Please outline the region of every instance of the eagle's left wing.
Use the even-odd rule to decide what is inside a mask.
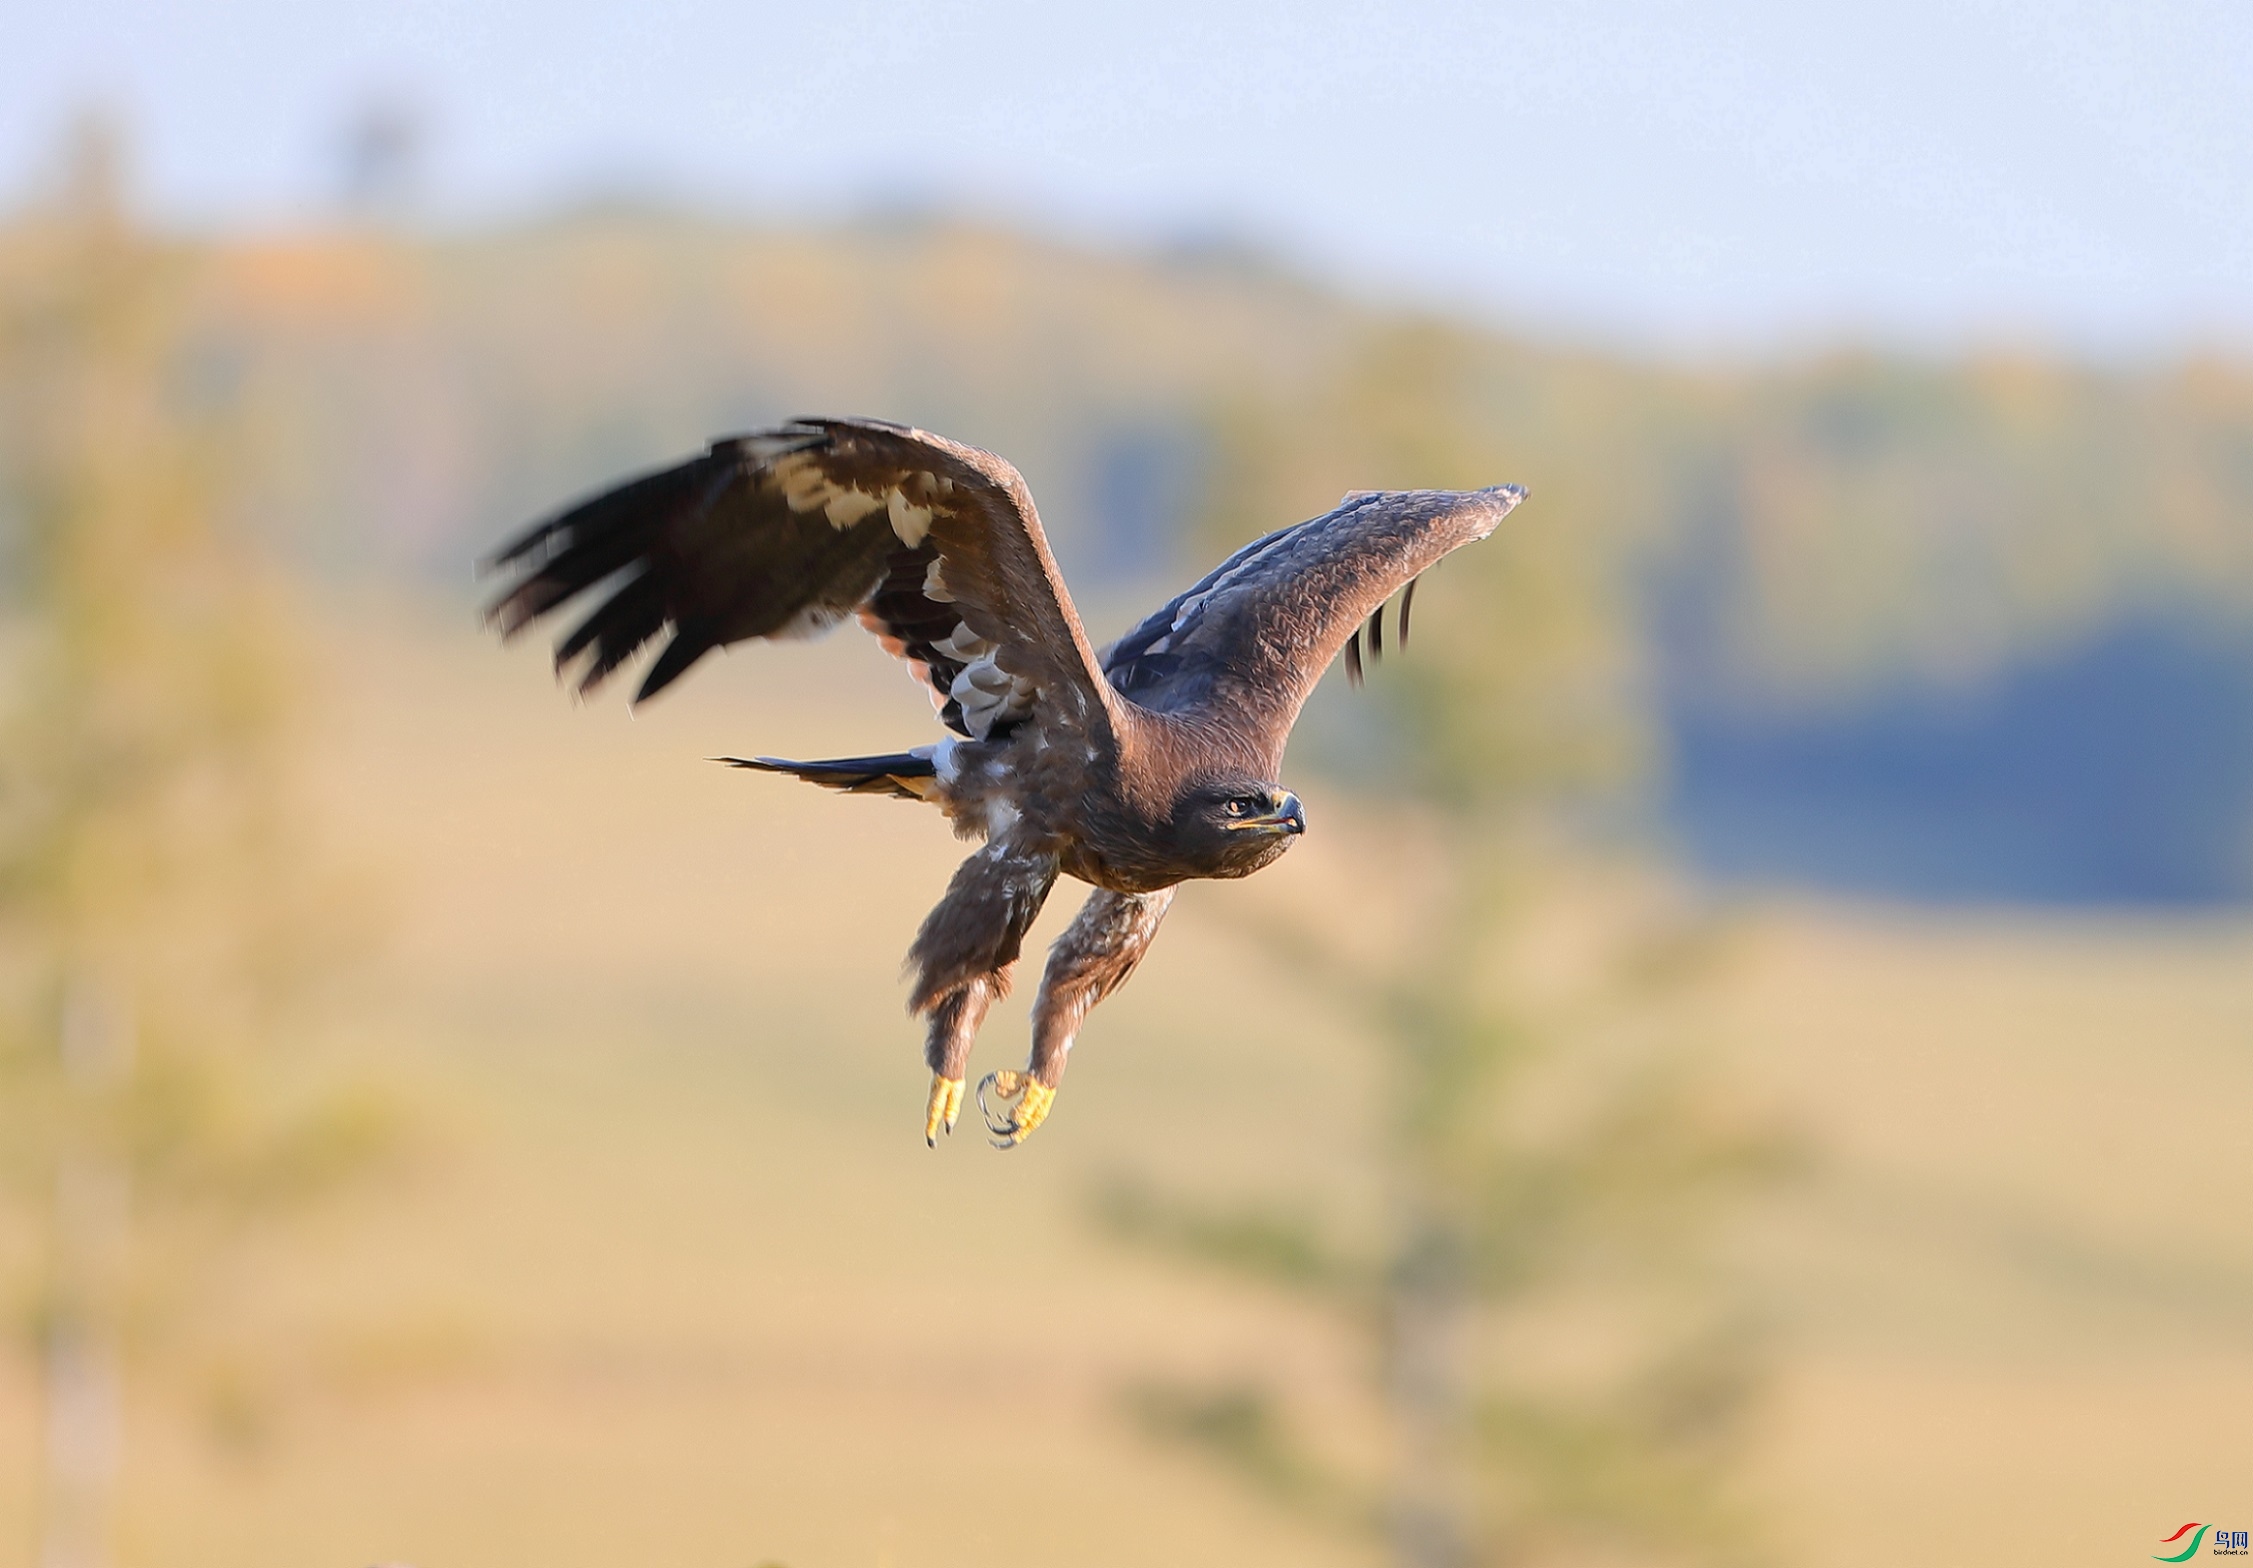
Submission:
[[[660,691],[710,650],[746,639],[815,635],[852,613],[928,683],[942,720],[965,736],[987,740],[1033,717],[1110,745],[1115,697],[1100,675],[1020,474],[998,456],[914,429],[875,420],[807,419],[774,430],[716,441],[705,455],[592,497],[529,530],[499,550],[491,564],[520,574],[488,611],[505,636],[585,592],[609,585],[593,609],[557,646],[558,667],[584,656],[579,689],[588,691],[660,634],[671,633],[636,692],[637,701]]]
[[[1104,651],[1104,670],[1113,689],[1143,707],[1229,725],[1276,764],[1301,706],[1332,659],[1345,648],[1353,674],[1359,676],[1358,634],[1365,621],[1381,652],[1383,605],[1447,553],[1488,535],[1527,493],[1513,484],[1476,491],[1364,492],[1349,496],[1333,512],[1256,539]],[[1408,605],[1404,598],[1400,631],[1405,637]]]

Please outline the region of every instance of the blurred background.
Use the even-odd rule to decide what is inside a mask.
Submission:
[[[2182,1521],[2252,1522],[2253,1234],[2253,133],[2253,20],[2222,4],[1223,6],[173,5],[111,0],[10,18],[0,94],[0,1564],[120,1564],[1559,1564],[2147,1561]],[[1424,583],[1413,649],[1316,693],[1289,760],[1315,831],[1255,881],[1187,888],[1140,978],[1094,1016],[1052,1121],[1021,1151],[920,1144],[924,1075],[895,965],[961,849],[923,814],[726,773],[708,756],[882,750],[931,738],[924,698],[860,637],[737,652],[641,712],[562,696],[539,648],[483,635],[474,561],[580,490],[798,412],[876,413],[996,449],[1025,471],[1091,632],[1106,639],[1239,543],[1367,487],[1526,483],[1532,503]],[[1017,1062],[1025,997],[988,1022],[980,1070]]]

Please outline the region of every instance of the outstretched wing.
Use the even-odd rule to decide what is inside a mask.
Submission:
[[[671,632],[634,696],[637,703],[663,689],[710,650],[748,639],[817,635],[855,611],[884,644],[929,683],[943,722],[968,738],[995,738],[1030,718],[1106,735],[1111,701],[1019,473],[997,456],[911,428],[872,420],[806,419],[770,431],[719,440],[702,456],[586,499],[506,544],[491,564],[519,574],[488,612],[506,637],[588,590],[605,589],[592,610],[556,647],[558,669],[584,656],[578,689],[588,692],[662,632]]]
[[[1359,631],[1366,620],[1375,650],[1382,652],[1384,603],[1443,556],[1488,534],[1526,495],[1522,487],[1506,485],[1475,492],[1364,492],[1349,496],[1332,512],[1257,539],[1106,649],[1103,668],[1113,688],[1144,708],[1226,722],[1276,762],[1301,707],[1329,662],[1345,648],[1356,680],[1359,676]],[[1403,599],[1399,634],[1406,639],[1408,600]]]

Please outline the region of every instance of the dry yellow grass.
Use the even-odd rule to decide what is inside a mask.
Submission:
[[[927,813],[739,776],[698,760],[731,749],[805,755],[894,744],[928,722],[909,684],[851,641],[728,659],[637,719],[613,699],[577,711],[547,685],[537,650],[494,655],[466,614],[393,604],[341,609],[317,737],[320,810],[348,857],[379,873],[392,928],[321,1049],[372,1062],[419,1097],[429,1131],[418,1161],[269,1246],[227,1301],[266,1394],[266,1437],[234,1450],[206,1440],[171,1386],[137,1410],[131,1446],[131,1562],[233,1568],[365,1563],[598,1565],[1349,1564],[1368,1555],[1272,1517],[1190,1460],[1149,1450],[1115,1419],[1119,1384],[1153,1370],[1254,1369],[1343,1419],[1353,1376],[1311,1318],[1110,1249],[1083,1222],[1088,1184],[1125,1165],[1217,1191],[1331,1191],[1354,1150],[1369,1067],[1337,1027],[1278,991],[1228,930],[1229,888],[1191,889],[1140,978],[1095,1017],[1051,1124],[1023,1150],[996,1155],[967,1129],[934,1155],[918,1136],[924,1082],[894,967],[959,851]],[[2134,1561],[2185,1518],[2253,1517],[2253,1453],[2238,1404],[2253,1382],[2253,1142],[2253,935],[2239,925],[1922,919],[1790,907],[1767,913],[1703,1020],[1751,1091],[1785,1109],[1825,1152],[1817,1175],[1748,1226],[1741,1251],[1781,1322],[1783,1375],[1757,1478],[1790,1559],[1818,1565]],[[1309,843],[1261,880],[1263,898],[1315,898],[1345,878],[1318,791]],[[0,1436],[0,1508],[20,1520],[29,1405],[16,1372]],[[979,1060],[1006,1065],[1024,1042],[1023,998],[989,1025]]]
[[[1823,1563],[2140,1561],[2184,1520],[2253,1516],[2253,1437],[2237,1414],[2253,1382],[2253,1142],[2242,1134],[2242,1108],[2253,1103],[2253,934],[2237,922],[1947,919],[1805,913],[1782,917],[1732,1005],[1746,1068],[1802,1112],[1828,1148],[1825,1171],[1766,1237],[1762,1263],[1792,1330],[1785,1397],[1772,1441],[1774,1483],[1811,1561]]]

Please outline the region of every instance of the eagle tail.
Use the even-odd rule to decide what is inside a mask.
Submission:
[[[715,759],[736,767],[789,775],[823,787],[850,793],[882,795],[906,799],[928,799],[936,782],[937,769],[930,754],[908,753],[814,761],[797,761],[772,757]]]

